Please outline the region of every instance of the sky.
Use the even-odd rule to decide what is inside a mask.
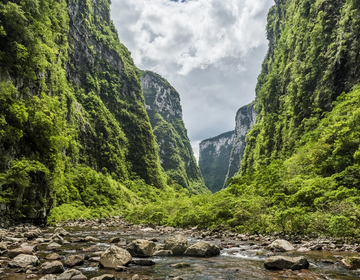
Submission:
[[[120,0],[112,0],[111,15],[118,32],[120,40],[130,51],[137,67],[143,70],[149,70],[159,74],[169,81],[180,94],[183,113],[183,117],[196,158],[198,158],[198,145],[202,140],[213,137],[228,131],[234,130],[236,113],[238,109],[254,100],[257,77],[260,73],[261,65],[267,51],[268,43],[265,30],[267,13],[270,7],[274,4],[274,0]]]

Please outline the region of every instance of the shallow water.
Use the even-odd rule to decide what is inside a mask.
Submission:
[[[177,276],[180,276],[185,279],[203,280],[212,279],[225,279],[227,280],[238,279],[338,279],[347,280],[360,278],[360,271],[351,271],[346,269],[340,264],[339,260],[346,256],[354,256],[358,253],[344,252],[314,251],[302,253],[290,253],[286,255],[297,256],[303,255],[310,261],[310,267],[308,270],[296,271],[269,271],[264,268],[263,263],[267,256],[268,251],[260,247],[256,244],[251,247],[248,242],[235,241],[229,238],[220,240],[218,239],[208,241],[215,244],[220,244],[220,242],[232,242],[236,244],[236,247],[222,250],[220,256],[211,258],[195,258],[186,256],[174,257],[156,257],[148,258],[157,263],[152,267],[131,266],[127,272],[118,272],[114,270],[95,267],[91,267],[90,261],[85,261],[84,265],[77,267],[88,279],[105,274],[112,274],[119,279],[130,279],[133,275],[138,274],[142,280],[150,278],[159,279],[170,279]],[[128,243],[135,239],[142,239],[157,238],[159,243],[163,243],[164,239],[171,235],[161,235],[158,233],[146,233],[139,231],[131,231],[121,228],[109,228],[105,230],[94,230],[90,228],[65,228],[71,233],[71,237],[64,238],[68,240],[75,238],[91,236],[101,239],[99,242],[87,243],[73,243],[61,247],[57,253],[62,257],[61,262],[65,260],[67,256],[75,254],[83,255],[87,254],[80,249],[95,245],[104,251],[111,245],[107,243],[112,237],[119,237],[125,239]],[[27,274],[23,273],[14,273],[15,269],[2,268],[5,274],[0,275],[0,279],[22,280],[26,278]],[[54,251],[44,251],[47,245],[41,245],[37,254],[42,264],[45,260],[45,256]],[[190,267],[178,269],[169,266],[181,262],[190,263]],[[202,240],[187,236],[190,245]],[[50,236],[53,229],[51,229],[44,237]],[[330,264],[325,261],[331,261],[335,264]],[[41,278],[40,274],[37,279]]]

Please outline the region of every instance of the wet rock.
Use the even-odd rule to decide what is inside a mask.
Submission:
[[[124,266],[119,266],[115,267],[116,272],[117,271],[121,271],[121,272],[129,270],[128,269],[128,268]]]
[[[70,256],[65,260],[64,265],[67,267],[73,267],[81,265],[84,263],[84,258],[82,256],[78,255],[73,255],[71,256]]]
[[[100,241],[100,239],[90,236],[86,236],[83,240],[85,242],[96,242]]]
[[[38,277],[36,274],[30,274],[25,278],[30,279],[34,279]]]
[[[70,269],[57,277],[56,280],[87,280],[87,277],[82,274],[79,270],[74,269]]]
[[[100,251],[100,248],[96,246],[90,246],[92,247],[84,248],[81,250],[84,252],[95,252]]]
[[[123,266],[129,263],[132,259],[132,257],[128,251],[118,247],[114,245],[105,251],[102,255],[100,259],[100,263],[106,268],[114,268],[118,266]]]
[[[198,257],[209,257],[216,256],[220,254],[220,248],[216,245],[209,243],[201,241],[200,241],[191,246],[186,250],[184,254],[186,255]]]
[[[21,254],[30,255],[34,255],[34,250],[33,252],[32,248],[26,247],[24,248],[21,247],[11,250],[8,251],[8,255],[10,258],[14,258],[19,255]]]
[[[54,253],[47,255],[45,258],[45,259],[50,260],[59,260],[61,259],[60,255],[56,253]]]
[[[58,250],[61,246],[60,244],[53,242],[54,243],[50,243],[46,248],[46,250]]]
[[[279,252],[283,252],[295,250],[295,249],[292,244],[285,240],[279,239],[278,239],[271,243],[270,248],[271,250]]]
[[[155,251],[153,255],[154,256],[169,256],[173,255],[172,251],[170,250],[158,250],[160,251]]]
[[[113,237],[115,238],[111,238],[108,243],[111,243],[112,244],[120,242],[120,238],[118,237]]]
[[[297,270],[306,269],[309,267],[309,263],[306,258],[302,257],[298,257],[278,256],[274,256],[265,260],[264,265],[266,269],[286,269]]]
[[[153,233],[158,232],[158,231],[154,229],[149,227],[150,228],[145,228],[140,230],[144,232],[149,232]]]
[[[30,265],[37,266],[40,264],[39,260],[36,256],[30,255],[21,254],[17,256],[10,262],[8,263],[9,267],[18,268],[24,268]]]
[[[174,255],[181,255],[185,252],[188,247],[188,242],[186,238],[182,235],[179,234],[166,239],[165,238],[164,245],[164,250],[170,250],[172,251]]]
[[[310,250],[314,251],[318,250],[322,250],[323,245],[320,244],[316,244],[312,246],[311,245]]]
[[[89,258],[89,261],[92,262],[100,262],[100,257],[93,257]]]
[[[139,275],[135,274],[131,279],[132,280],[140,280],[140,279]]]
[[[355,270],[360,268],[360,257],[348,257],[350,258],[342,259],[341,261],[345,266],[347,268],[351,270]]]
[[[133,260],[131,263],[135,265],[142,266],[151,266],[155,265],[155,262],[151,260]]]
[[[3,251],[7,250],[8,248],[7,249],[7,244],[4,242],[0,242],[0,250]]]
[[[57,280],[56,276],[51,274],[47,274],[49,275],[46,275],[39,279],[40,280]]]
[[[101,276],[91,278],[90,280],[114,280],[115,278],[115,276],[110,274],[106,274]]]
[[[130,253],[132,257],[151,257],[155,251],[156,244],[154,242],[146,240],[140,239],[139,239],[132,241],[126,248],[126,250]]]
[[[40,233],[36,231],[28,231],[30,232],[26,232],[24,235],[24,237],[28,239],[29,240],[33,240],[39,237],[40,235]]]
[[[56,261],[52,262],[47,262],[43,263],[40,267],[40,271],[38,271],[42,274],[55,274],[64,272],[64,268],[62,263],[59,261]]]
[[[56,228],[54,232],[55,234],[59,234],[61,236],[70,236],[70,233],[64,229],[60,227],[58,228]]]

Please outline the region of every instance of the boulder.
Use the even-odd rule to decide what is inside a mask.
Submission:
[[[129,263],[132,259],[132,257],[128,251],[124,249],[118,247],[114,245],[115,246],[112,246],[108,249],[101,255],[100,262],[105,268],[115,268],[118,266],[123,266]]]
[[[100,251],[100,248],[96,246],[92,246],[87,248],[82,248],[82,251],[85,252],[95,252]]]
[[[103,275],[96,277],[91,278],[90,280],[114,280],[115,278],[115,276],[110,274],[106,274],[104,275]]]
[[[64,265],[67,267],[72,267],[76,266],[81,265],[84,263],[84,258],[82,256],[78,255],[74,255],[70,256],[65,260]]]
[[[295,249],[292,244],[285,240],[278,239],[273,242],[272,242],[270,246],[271,250],[279,252],[285,252],[295,250]]]
[[[348,257],[350,258],[342,259],[341,261],[346,267],[347,268],[351,270],[355,270],[360,268],[360,257]]]
[[[38,271],[42,274],[55,274],[64,272],[64,268],[62,263],[59,261],[56,261],[52,262],[47,262],[43,263],[40,267],[40,271]]]
[[[50,260],[59,260],[61,259],[60,255],[56,253],[54,253],[47,255],[45,258],[45,259]]]
[[[21,254],[17,256],[10,262],[8,263],[9,267],[18,268],[24,268],[28,266],[28,265],[37,266],[40,264],[39,260],[36,256],[30,255]]]
[[[32,240],[38,238],[40,235],[40,233],[36,231],[28,231],[30,232],[26,232],[24,235],[24,237],[28,239],[28,240]]]
[[[132,257],[151,257],[155,251],[156,244],[154,242],[146,240],[140,239],[139,239],[132,241],[126,248],[126,250],[130,253]]]
[[[46,275],[39,279],[40,280],[57,280],[56,276],[52,275],[53,274],[50,274]]]
[[[266,269],[275,269],[273,270],[280,269],[286,269],[297,270],[306,269],[309,267],[309,263],[306,258],[302,257],[304,256],[298,257],[278,256],[273,256],[265,260],[264,265]]]
[[[55,279],[59,280],[87,280],[87,277],[82,274],[79,270],[73,269],[71,269],[67,271],[60,275]]]
[[[86,236],[83,240],[86,242],[96,242],[100,241],[100,239],[90,236]]]
[[[216,256],[220,254],[220,249],[217,245],[206,242],[200,241],[191,246],[186,250],[184,254],[187,255],[197,257],[209,257]]]
[[[54,243],[50,243],[46,248],[46,250],[56,250],[60,248],[61,246],[60,244],[53,242]]]
[[[54,234],[58,234],[62,236],[70,236],[70,233],[68,232],[64,229],[60,227],[58,228],[56,228],[54,232]]]
[[[14,258],[19,255],[21,254],[30,255],[34,255],[34,252],[32,248],[28,247],[21,247],[11,250],[8,251],[8,255],[10,258]]]
[[[174,255],[181,255],[185,252],[188,247],[188,242],[186,238],[182,235],[176,235],[169,238],[165,239],[164,244],[164,250],[170,250],[172,251]]]
[[[119,237],[113,237],[115,238],[111,238],[108,243],[117,243],[121,240],[120,239]]]
[[[160,251],[155,251],[153,255],[154,256],[169,256],[173,255],[172,251],[170,250],[158,250]]]

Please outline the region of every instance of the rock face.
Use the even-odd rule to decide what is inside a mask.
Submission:
[[[139,239],[131,242],[126,248],[126,250],[130,253],[132,257],[151,257],[153,254],[155,250],[156,245],[154,242],[146,240]]]
[[[282,252],[290,251],[295,250],[295,249],[292,244],[285,240],[277,239],[279,240],[275,240],[270,246],[270,247],[273,251]]]
[[[309,267],[309,263],[306,258],[302,257],[298,257],[279,256],[275,256],[268,258],[264,263],[265,269],[288,269],[297,270],[306,269]]]
[[[184,254],[187,255],[197,257],[209,257],[216,256],[220,254],[220,248],[217,246],[213,244],[206,242],[200,241],[191,246],[186,250]]]
[[[206,185],[212,192],[216,192],[227,186],[225,182],[239,172],[241,163],[246,145],[245,138],[247,133],[251,128],[255,121],[255,117],[254,104],[252,103],[242,107],[238,110],[235,120],[236,124],[235,130],[219,135],[219,136],[204,140],[200,143],[199,148],[200,153],[199,162],[199,166],[203,176]]]
[[[170,250],[172,251],[174,255],[181,255],[185,252],[188,247],[188,242],[186,238],[182,235],[176,235],[174,236],[173,236],[164,240],[164,250]]]
[[[188,189],[193,194],[209,193],[204,182],[199,168],[194,157],[193,152],[182,117],[182,108],[180,102],[180,95],[166,80],[157,74],[149,71],[143,71],[141,80],[145,99],[146,109],[155,135],[157,144],[159,148],[159,156],[161,165],[170,178],[175,181],[184,188]]]
[[[132,258],[129,252],[116,246],[112,246],[104,252],[100,258],[100,263],[106,268],[115,268],[119,266],[123,266],[129,263],[132,259]]]
[[[39,260],[36,256],[21,254],[17,256],[10,262],[8,263],[9,267],[18,268],[24,268],[29,265],[37,266],[40,264]]]

